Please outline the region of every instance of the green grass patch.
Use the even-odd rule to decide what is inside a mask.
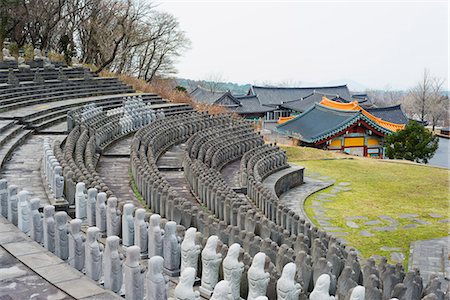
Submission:
[[[402,248],[401,252],[405,255],[405,265],[409,254],[410,243],[417,240],[437,238],[446,236],[449,230],[448,223],[441,223],[437,221],[449,217],[449,170],[413,164],[394,163],[381,160],[365,159],[336,159],[330,160],[325,158],[333,158],[325,151],[310,148],[304,155],[305,148],[293,147],[287,147],[290,162],[305,166],[305,175],[318,173],[324,176],[328,176],[336,180],[336,184],[340,182],[350,182],[350,191],[339,192],[332,202],[324,202],[323,207],[327,209],[325,213],[330,218],[331,226],[342,227],[349,235],[343,238],[351,245],[357,248],[363,257],[369,257],[376,254],[386,256],[389,252],[380,251],[381,246]],[[380,219],[381,215],[390,216],[400,223],[396,230],[391,232],[380,232],[371,230],[372,226],[365,225],[366,220],[352,220],[361,227],[355,230],[347,226],[345,217],[354,216],[365,216],[370,220],[379,220],[384,222],[376,226],[386,226],[390,224]],[[422,225],[409,229],[400,229],[405,225],[415,223],[411,220],[399,218],[399,214],[417,214],[419,219],[432,223],[428,225]],[[317,226],[311,203],[318,195],[329,192],[333,186],[309,197],[305,203],[305,211]],[[358,234],[362,230],[368,230],[376,235],[372,237],[365,237]],[[429,213],[443,215],[440,219],[432,218]]]
[[[143,206],[145,209],[150,211],[152,210],[147,207],[147,204],[145,200],[142,195],[141,195],[135,182],[130,168],[128,171],[128,174],[130,179],[129,183],[131,188],[132,188],[133,193],[137,199]]]

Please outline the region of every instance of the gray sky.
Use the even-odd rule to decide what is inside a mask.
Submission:
[[[171,13],[178,18],[180,25],[192,42],[191,48],[180,59],[177,65],[179,72],[177,76],[192,79],[205,79],[211,74],[221,74],[225,80],[238,83],[289,82],[315,83],[320,84],[351,80],[370,88],[381,88],[406,89],[416,84],[426,67],[433,75],[448,79],[449,19],[449,5],[447,1],[359,1],[225,1],[192,1],[158,0],[158,9]]]

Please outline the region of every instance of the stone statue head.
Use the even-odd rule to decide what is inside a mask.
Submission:
[[[61,212],[56,212],[55,215],[54,215],[57,228],[62,229],[62,227],[66,225],[67,221],[67,213],[63,211],[59,211]]]
[[[150,217],[150,227],[153,227],[160,226],[160,224],[161,216],[158,214],[152,214]]]
[[[166,223],[165,228],[165,234],[170,235],[175,235],[176,233],[176,222],[172,221],[170,221]]]
[[[131,246],[127,248],[126,255],[126,265],[130,267],[137,267],[139,266],[140,256],[140,251],[141,253],[140,247],[136,246]]]
[[[33,210],[34,211],[39,209],[40,203],[40,199],[38,198],[34,198],[30,200],[30,206],[31,210]]]
[[[78,219],[74,219],[70,221],[70,230],[71,234],[77,234],[81,232],[81,228],[82,220]]]
[[[282,274],[280,278],[280,280],[287,281],[294,281],[295,276],[296,272],[296,266],[293,262],[286,264],[283,268]]]
[[[220,300],[225,299],[232,299],[231,296],[231,289],[229,281],[223,280],[219,282],[215,286],[213,294],[211,299],[216,299]]]
[[[18,197],[19,205],[27,203],[28,201],[29,192],[24,190],[23,190],[18,193]]]
[[[95,198],[96,198],[97,194],[97,189],[93,188],[89,188],[91,189],[88,189],[88,198],[92,199]]]
[[[148,261],[148,269],[149,275],[153,275],[150,277],[153,277],[157,275],[162,275],[163,270],[163,266],[164,260],[161,256],[152,256]]]
[[[249,277],[256,279],[261,279],[266,277],[266,275],[264,269],[266,256],[264,253],[260,252],[254,256],[251,266],[248,271]]]
[[[135,211],[135,219],[141,221],[141,220],[144,221],[145,217],[145,209],[140,208]]]
[[[328,294],[329,289],[330,285],[330,276],[327,274],[323,274],[319,276],[314,287],[314,291],[318,291],[319,292]]]
[[[11,197],[15,197],[16,196],[18,191],[18,187],[15,185],[12,185],[8,186],[8,195],[11,199]]]
[[[353,289],[352,294],[351,292],[350,300],[364,300],[365,298],[365,287],[359,285],[354,288]]]
[[[44,212],[44,217],[48,218],[49,217],[53,216],[55,212],[55,207],[52,205],[46,205],[43,210]]]
[[[190,228],[186,230],[183,242],[181,246],[183,250],[187,250],[193,247],[195,247],[195,241],[197,229],[193,227]]]
[[[195,269],[191,267],[186,267],[181,274],[179,284],[184,287],[191,288],[191,290],[195,281],[196,271]]]
[[[241,250],[240,244],[236,243],[233,243],[229,248],[227,253],[227,257],[225,258],[229,258],[237,261],[240,253],[240,248]]]
[[[106,238],[106,249],[112,250],[114,251],[119,249],[120,242],[120,238],[117,236],[110,236]]]
[[[105,204],[107,197],[106,193],[102,192],[101,192],[97,194],[97,204]]]
[[[97,241],[97,237],[100,231],[101,230],[97,227],[89,227],[87,230],[86,234],[87,236],[87,242],[88,244],[92,244],[96,242]]]
[[[134,206],[132,203],[126,203],[123,207],[124,216],[125,215],[130,215],[132,216],[135,207]]]
[[[117,201],[118,201],[116,197],[110,197],[109,199],[108,197],[107,204],[109,208],[116,208],[117,206]]]

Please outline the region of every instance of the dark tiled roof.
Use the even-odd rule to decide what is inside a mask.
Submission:
[[[370,108],[366,109],[367,111],[368,112],[377,117],[382,119],[383,120],[398,124],[406,124],[410,121],[409,120],[404,113],[401,108],[401,105],[397,105],[393,106],[376,108]]]
[[[336,110],[317,103],[311,107],[300,115],[293,119],[281,125],[277,126],[277,131],[289,136],[295,137],[307,143],[313,143],[327,138],[347,128],[359,120],[363,120],[376,130],[385,134],[391,132],[376,124],[365,116],[359,111]]]
[[[228,91],[216,91],[212,92],[202,87],[199,86],[196,88],[191,92],[190,93],[193,98],[198,102],[208,104],[215,104],[224,100],[224,98],[228,98],[229,102],[233,102],[236,106],[240,104],[239,103],[233,95]]]
[[[340,86],[316,87],[270,87],[252,86],[250,89],[249,94],[256,95],[262,105],[276,106],[286,102],[297,100],[304,98],[311,94],[315,92],[325,94],[329,96],[338,96],[348,101],[352,101],[350,93],[346,85],[338,85]]]
[[[263,113],[271,111],[272,111],[276,108],[266,106],[262,106],[259,102],[257,97],[253,95],[250,95],[246,96],[236,96],[236,99],[240,102],[240,106],[231,110],[239,114]]]
[[[315,92],[301,99],[288,102],[286,102],[280,105],[283,108],[289,109],[297,112],[301,112],[305,111],[311,107],[316,103],[320,103],[322,101],[322,97],[328,97],[332,99],[333,100],[340,102],[346,102],[345,99],[340,98],[336,97],[332,97],[335,95],[330,95],[322,93]]]

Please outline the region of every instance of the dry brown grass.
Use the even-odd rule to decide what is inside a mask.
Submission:
[[[146,93],[154,93],[171,102],[178,103],[189,103],[196,111],[205,112],[211,115],[224,114],[230,114],[234,117],[238,118],[239,117],[236,113],[231,113],[223,107],[215,105],[211,105],[195,102],[193,98],[188,93],[181,91],[175,89],[176,85],[175,81],[172,79],[158,79],[151,83],[149,83],[144,80],[124,74],[117,74],[107,71],[102,71],[98,76],[107,77],[116,77],[125,83],[133,87],[136,91]]]

